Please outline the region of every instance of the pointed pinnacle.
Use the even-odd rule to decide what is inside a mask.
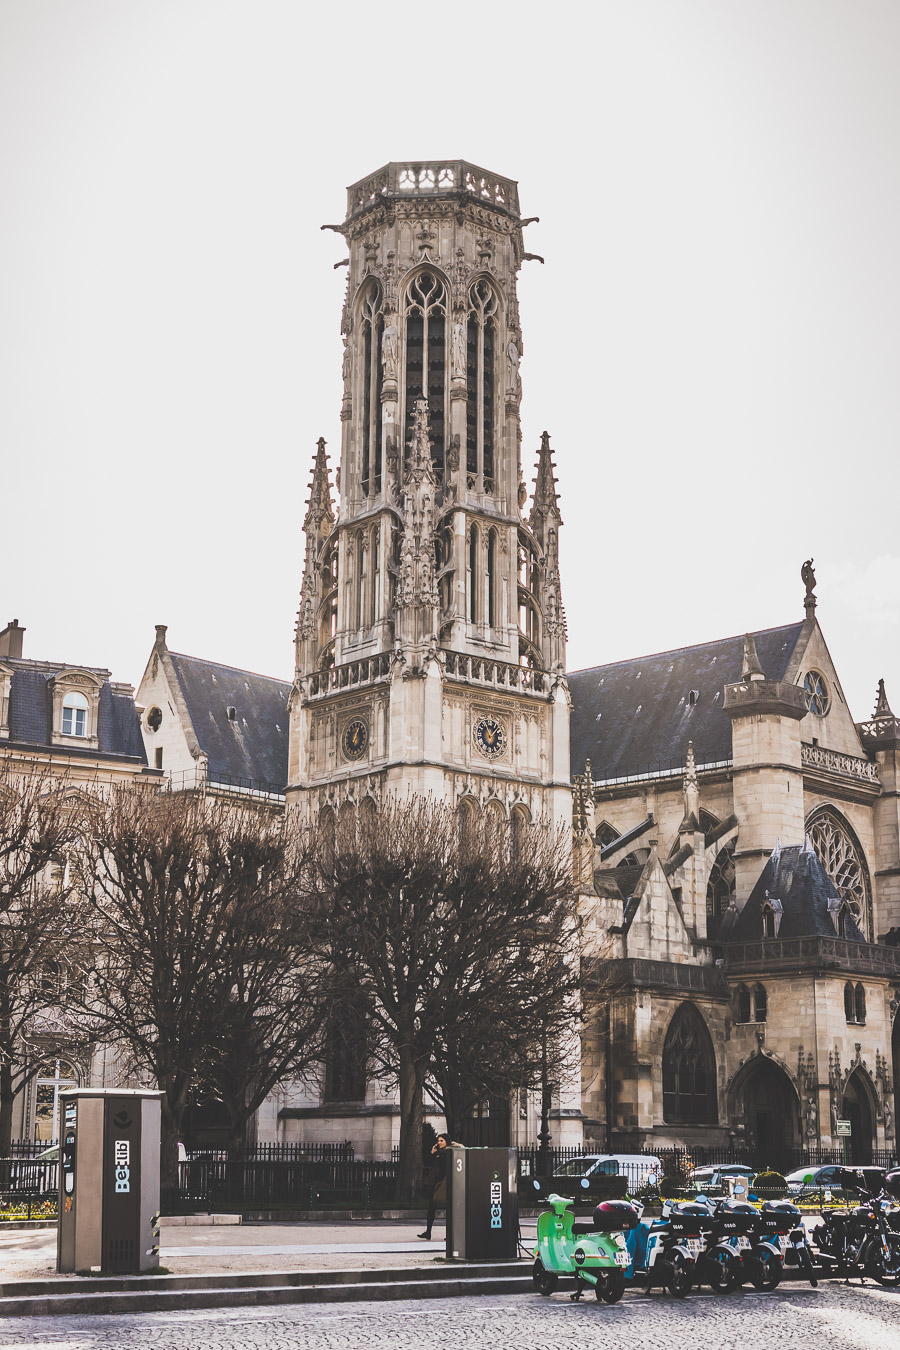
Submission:
[[[333,522],[334,516],[329,478],[325,439],[320,437],[317,443],[317,448],[310,485],[307,513],[304,525],[304,529],[317,528],[323,518]]]
[[[559,509],[553,458],[549,433],[545,431],[541,437],[541,443],[536,466],[536,474],[532,508],[532,518],[539,514],[546,515],[553,511],[561,519]]]
[[[433,467],[431,455],[431,443],[428,427],[429,408],[426,399],[417,399],[414,406],[412,433],[408,445],[409,457],[408,466],[410,470],[426,470],[433,474]]]
[[[697,781],[697,775],[694,751],[693,748],[693,742],[689,740],[687,750],[685,768],[685,783],[690,783],[695,784]]]
[[[881,718],[894,717],[886,695],[884,679],[883,678],[878,681],[877,697],[875,708],[872,717],[876,719]]]
[[[753,634],[747,633],[744,640],[743,664],[741,680],[764,680],[765,676],[760,663]]]

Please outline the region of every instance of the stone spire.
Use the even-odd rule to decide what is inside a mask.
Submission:
[[[684,809],[684,824],[699,828],[699,784],[692,741],[688,742],[683,785]]]
[[[872,715],[873,719],[888,718],[892,718],[893,714],[886,695],[884,679],[883,678],[878,681],[877,695],[875,707]]]
[[[744,648],[741,680],[760,681],[766,679],[757,653],[754,635],[750,633],[746,633],[744,641]]]
[[[334,524],[335,520],[328,469],[328,459],[325,439],[320,437],[317,443],[317,451],[314,463],[306,516],[304,522],[304,530],[308,537],[310,533],[320,531],[322,522],[326,520],[329,527]]]
[[[315,668],[318,656],[316,623],[319,605],[322,598],[319,557],[322,542],[330,532],[335,522],[324,437],[318,439],[307,509],[303,527],[306,540],[305,557],[298,616],[295,633],[296,671],[299,676]]]
[[[551,523],[558,527],[562,522],[556,485],[555,469],[549,434],[546,430],[542,435],[536,470],[535,486],[529,524],[535,536],[546,548],[546,536]]]
[[[566,619],[562,599],[559,566],[559,528],[562,522],[559,506],[552,451],[548,432],[543,432],[536,469],[534,494],[529,521],[529,525],[543,554],[538,596],[543,618],[543,659],[548,670],[565,670]]]

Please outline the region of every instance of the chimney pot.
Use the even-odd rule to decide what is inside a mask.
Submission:
[[[23,636],[25,631],[25,627],[20,627],[18,619],[13,619],[0,634],[0,658],[22,659],[23,649]]]

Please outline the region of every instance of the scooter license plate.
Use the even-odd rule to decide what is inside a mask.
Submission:
[[[752,1245],[750,1239],[745,1236],[738,1236],[736,1239],[736,1247],[741,1250],[746,1249],[750,1249]]]
[[[631,1264],[631,1256],[629,1252],[625,1251],[620,1251],[615,1254],[615,1259],[617,1266],[626,1267]]]
[[[701,1238],[686,1238],[685,1244],[689,1252],[693,1255],[699,1254],[703,1248],[703,1244]]]
[[[779,1235],[778,1240],[782,1252],[785,1252],[791,1244],[789,1236],[785,1234]]]

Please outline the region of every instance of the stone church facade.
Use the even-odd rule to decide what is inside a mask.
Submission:
[[[834,1146],[838,1120],[850,1119],[855,1157],[894,1152],[900,981],[900,795],[897,790],[900,729],[882,688],[871,720],[854,724],[817,618],[812,562],[804,564],[804,617],[796,623],[567,675],[558,543],[561,518],[548,436],[542,438],[530,494],[522,474],[519,366],[523,345],[515,282],[526,253],[516,183],[461,161],[390,164],[349,188],[346,219],[336,229],[348,246],[340,452],[333,497],[325,441],[318,444],[304,521],[305,557],[290,684],[168,652],[161,627],[139,695],[148,761],[188,785],[282,797],[320,819],[375,811],[386,794],[431,793],[461,811],[572,827],[574,862],[585,922],[583,965],[589,994],[580,1079],[561,1092],[550,1123],[554,1142],[626,1150],[668,1146],[745,1150],[758,1160],[787,1166],[802,1149]],[[260,1113],[258,1138],[352,1139],[359,1151],[385,1156],[396,1139],[397,1109],[391,1086],[326,1069],[319,1092],[282,1091]],[[534,1143],[539,1123],[533,1100],[506,1105],[510,1142]]]
[[[806,563],[805,619],[792,625],[572,674],[575,849],[592,926],[584,961],[600,1010],[584,1042],[583,1097],[585,1138],[616,1149],[673,1145],[744,1151],[757,1162],[785,1167],[801,1160],[802,1150],[840,1148],[837,1120],[850,1120],[852,1154],[858,1161],[896,1153],[893,1088],[897,1072],[900,983],[897,759],[900,733],[881,684],[873,718],[854,724],[815,614],[814,573]]]

